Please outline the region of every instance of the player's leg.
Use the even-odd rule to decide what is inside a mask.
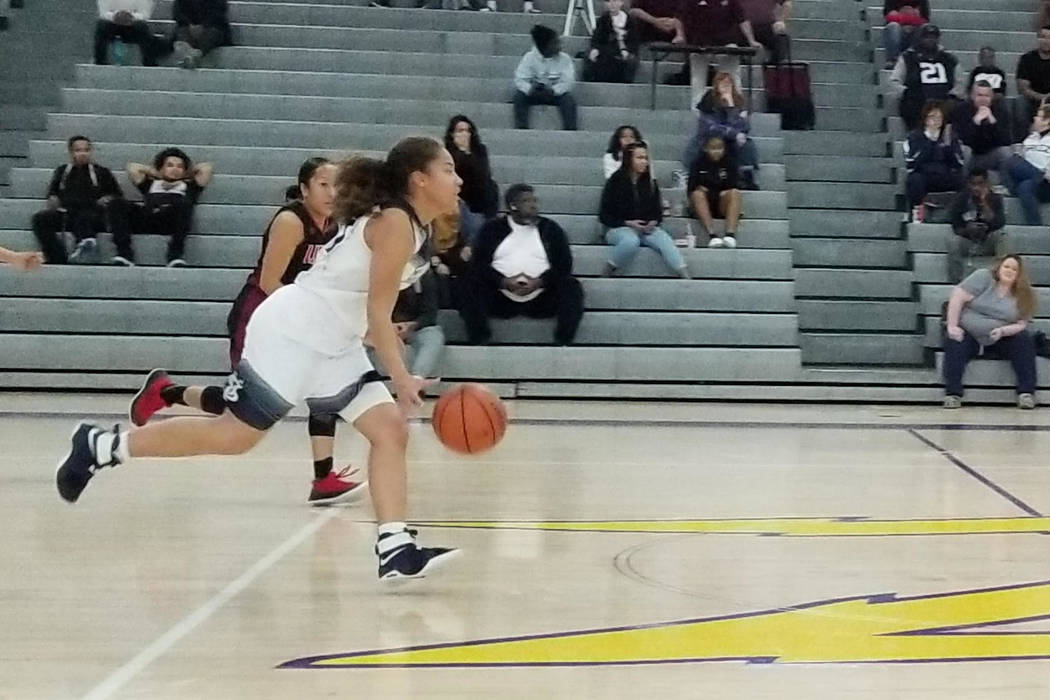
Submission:
[[[129,407],[129,418],[134,426],[144,426],[157,411],[175,405],[181,405],[197,409],[213,415],[221,415],[226,409],[226,404],[223,398],[223,388],[218,386],[187,386],[175,384],[163,369],[154,369],[147,376],[142,386],[133,399]]]
[[[312,413],[308,421],[308,425],[314,468],[314,477],[308,503],[315,506],[336,504],[349,501],[364,493],[368,481],[359,477],[359,470],[349,465],[338,471],[334,471],[334,440],[337,416],[331,413]]]

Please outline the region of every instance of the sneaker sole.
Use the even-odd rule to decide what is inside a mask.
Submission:
[[[70,449],[59,462],[55,470],[56,484],[56,491],[58,488],[58,475],[62,468],[71,457],[72,456],[73,448],[72,442],[74,437],[81,427],[89,424],[85,421],[82,421],[76,425],[70,435]],[[59,496],[63,503],[70,505],[74,505],[77,500],[68,500],[59,492]]]
[[[388,585],[392,585],[425,578],[430,574],[434,573],[442,569],[450,563],[460,557],[462,553],[458,548],[452,550],[429,560],[425,566],[418,572],[412,575],[405,575],[395,571],[390,572],[385,576],[379,579],[380,583]]]
[[[166,370],[157,368],[150,372],[139,391],[137,392],[129,406],[128,413],[128,417],[130,422],[138,428],[146,424],[140,423],[134,419],[135,409],[139,401],[140,401],[152,382],[156,380],[160,374],[167,375]]]
[[[367,491],[368,480],[359,483],[355,488],[338,495],[322,499],[308,500],[307,504],[313,507],[321,507],[356,501],[358,497]]]

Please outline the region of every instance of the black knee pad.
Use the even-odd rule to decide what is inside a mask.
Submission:
[[[308,421],[308,432],[311,437],[335,437],[337,416],[334,414],[310,414]]]

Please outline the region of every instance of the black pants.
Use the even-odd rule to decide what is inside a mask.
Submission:
[[[175,32],[175,40],[185,42],[194,48],[200,50],[202,54],[206,55],[223,44],[224,35],[221,29],[205,26],[200,34],[196,36],[191,35],[188,27],[178,27]]]
[[[1035,393],[1037,381],[1035,344],[1031,334],[1026,330],[1013,336],[1003,338],[994,344],[984,348],[1011,362],[1016,375],[1016,390],[1018,394]],[[945,337],[944,344],[943,375],[946,395],[963,396],[963,377],[967,363],[978,356],[983,350],[974,336],[964,332],[964,339],[960,342]]]
[[[507,318],[523,315],[532,318],[557,318],[553,341],[561,346],[571,343],[576,335],[584,310],[584,296],[582,287],[577,279],[570,276],[551,281],[539,296],[527,302],[512,301],[500,291],[498,284],[474,276],[468,281],[469,291],[461,300],[460,313],[467,328],[469,343],[476,344],[486,342],[492,336],[488,320],[490,317]]]
[[[108,49],[111,42],[118,37],[127,43],[137,44],[141,48],[143,65],[148,66],[156,66],[159,55],[163,53],[165,42],[153,34],[145,21],[136,21],[129,25],[120,25],[110,21],[100,19],[97,23],[95,32],[94,59],[96,65],[105,65],[109,64]]]
[[[516,129],[529,129],[529,113],[532,105],[556,105],[560,112],[564,130],[577,131],[577,102],[571,93],[565,93],[561,95],[548,97],[529,94],[516,90],[513,100],[515,124]]]
[[[68,262],[66,246],[59,233],[65,229],[70,231],[78,243],[87,238],[95,238],[98,233],[108,230],[115,231],[122,227],[126,202],[121,199],[113,199],[106,204],[77,208],[70,207],[66,211],[49,209],[41,210],[32,217],[32,229],[40,247],[49,264],[64,264]]]
[[[964,185],[964,177],[962,171],[934,171],[930,172],[917,170],[908,173],[906,180],[906,190],[909,207],[913,207],[922,203],[928,193],[933,192],[956,192],[962,189]]]
[[[584,68],[584,80],[590,82],[629,83],[633,83],[639,64],[638,58],[634,57],[625,60],[619,53],[602,52],[595,61],[586,60]]]
[[[168,262],[183,258],[186,238],[192,221],[193,206],[188,201],[173,205],[169,205],[157,210],[147,210],[144,205],[135,203],[129,205],[129,227],[119,231],[114,229],[114,241],[119,250],[122,246],[131,252],[131,242],[130,235],[132,230],[140,234],[165,236],[169,238],[166,257]]]
[[[766,24],[761,25],[754,25],[753,30],[756,40],[766,48],[768,53],[767,62],[778,63],[786,61],[790,54],[790,38],[787,33],[779,34],[774,31],[772,25]]]

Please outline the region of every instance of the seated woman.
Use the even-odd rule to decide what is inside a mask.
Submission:
[[[447,127],[444,140],[446,148],[453,157],[457,173],[463,182],[460,194],[460,225],[465,241],[472,242],[486,221],[496,216],[498,208],[499,188],[492,176],[487,149],[481,141],[476,125],[464,114],[451,117]]]
[[[1035,343],[1027,327],[1036,310],[1036,298],[1020,256],[1009,255],[1000,259],[993,268],[975,271],[954,288],[947,307],[943,371],[945,387],[944,408],[957,408],[961,405],[965,367],[970,360],[989,351],[1011,362],[1017,378],[1018,406],[1023,409],[1035,408],[1034,393],[1037,385]]]
[[[913,220],[921,221],[923,217],[923,202],[930,192],[959,192],[964,186],[964,157],[960,141],[950,126],[945,126],[945,108],[937,101],[928,101],[922,111],[923,127],[914,131],[909,135],[904,147],[907,168],[906,193]]]
[[[739,188],[737,163],[727,149],[724,141],[717,137],[711,137],[706,142],[703,150],[690,168],[687,189],[692,207],[709,239],[708,247],[715,248],[725,247],[736,248],[736,234],[741,214],[741,194]],[[721,238],[714,233],[713,215],[726,218],[726,234]]]
[[[584,70],[584,80],[592,82],[633,83],[639,63],[639,50],[641,43],[641,20],[624,12],[624,0],[606,0],[606,11],[598,19],[593,33],[591,37],[590,48]]]
[[[686,279],[690,278],[686,264],[670,235],[660,227],[662,220],[662,200],[658,184],[651,177],[647,144],[641,142],[628,145],[625,149],[621,168],[607,180],[603,191],[599,219],[608,228],[605,237],[612,249],[603,274],[609,276],[623,270],[631,261],[641,246],[648,246],[659,253],[669,268],[678,276]]]
[[[616,129],[610,139],[607,150],[603,157],[603,167],[605,179],[609,178],[621,168],[623,151],[629,144],[641,142],[644,140],[637,127],[629,125],[622,125]]]
[[[730,73],[720,72],[714,76],[712,87],[697,104],[699,119],[697,131],[687,147],[683,163],[688,168],[697,158],[703,145],[712,137],[718,137],[726,143],[739,167],[743,189],[758,190],[757,173],[760,167],[757,147],[750,137],[750,114],[744,97],[738,92]]]
[[[1050,201],[1050,184],[1045,175],[1050,165],[1050,106],[1042,106],[1038,111],[1033,120],[1031,132],[1023,142],[1021,154],[1014,154],[1007,159],[1004,168],[1012,193],[1020,199],[1026,222],[1030,226],[1042,226],[1040,203]]]

